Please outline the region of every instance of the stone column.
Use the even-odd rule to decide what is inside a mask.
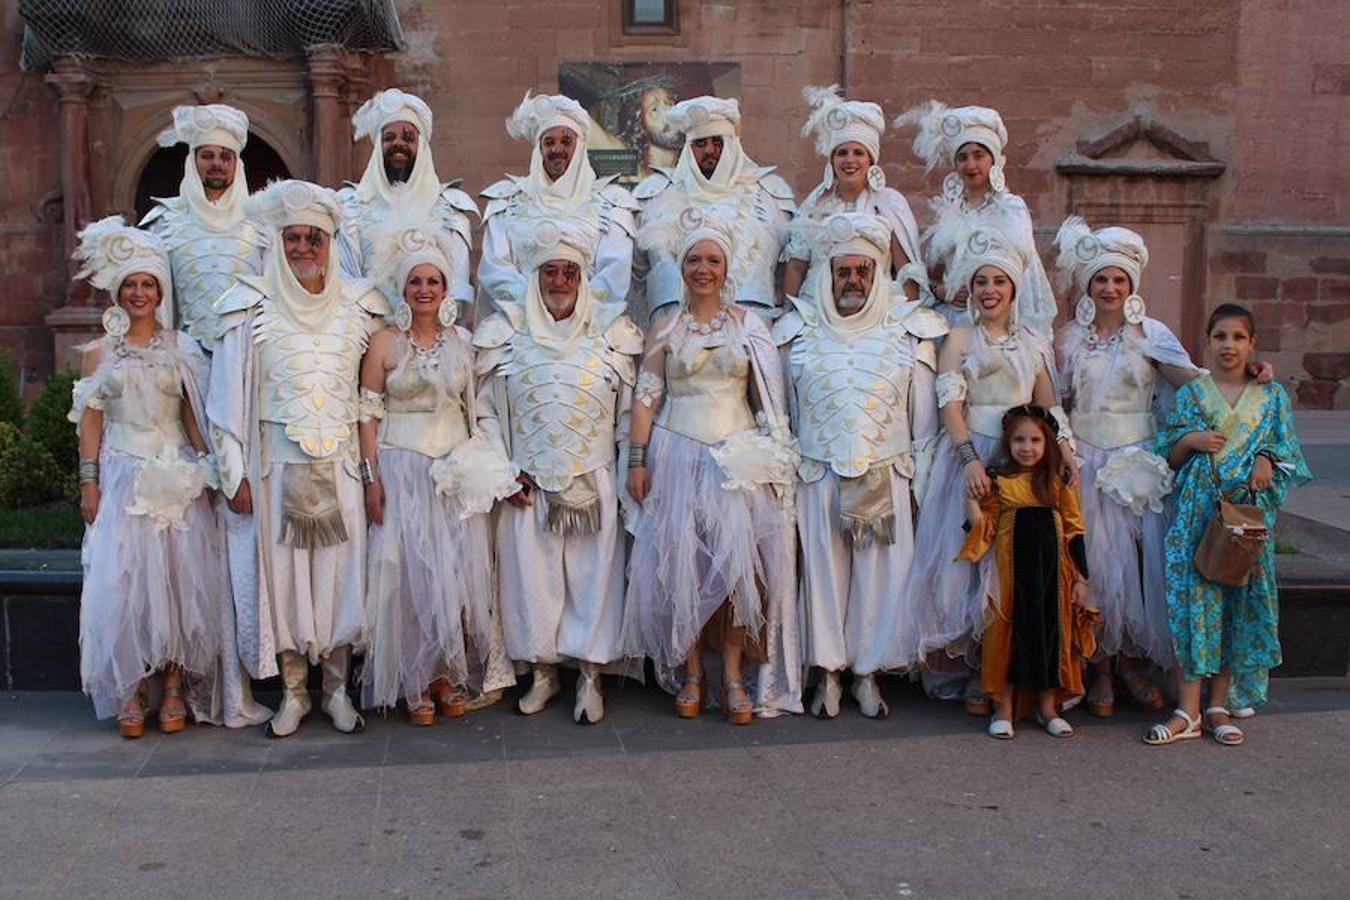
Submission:
[[[76,233],[92,218],[92,201],[89,185],[88,101],[97,83],[95,78],[82,62],[70,57],[61,57],[54,62],[53,72],[44,79],[58,91],[60,114],[63,247],[67,271],[66,303],[44,319],[53,334],[56,371],[79,362],[73,348],[99,333],[101,310],[94,306],[94,294],[86,282],[74,278],[78,267],[72,258],[77,245]]]
[[[345,78],[345,70],[340,46],[332,45],[316,45],[308,49],[308,78],[311,90],[312,111],[312,155],[314,168],[312,176],[314,182],[327,187],[337,187],[345,175],[350,159],[350,131],[342,117],[343,86]]]

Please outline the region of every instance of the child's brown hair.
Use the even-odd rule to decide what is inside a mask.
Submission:
[[[1058,424],[1050,413],[1042,407],[1034,404],[1026,404],[1009,409],[1004,413],[1001,424],[1000,455],[997,467],[998,471],[1007,473],[1020,471],[1020,466],[1016,463],[1011,451],[1011,435],[1016,426],[1023,421],[1030,421],[1040,429],[1045,440],[1045,450],[1040,460],[1030,469],[1033,491],[1037,499],[1046,506],[1054,508],[1058,505],[1059,492],[1063,481],[1063,459],[1058,444]]]

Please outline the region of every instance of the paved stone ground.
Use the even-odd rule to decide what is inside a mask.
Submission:
[[[795,717],[734,729],[712,716],[680,722],[657,690],[609,684],[610,716],[592,729],[574,726],[565,702],[527,720],[500,707],[417,730],[397,718],[374,720],[360,736],[339,736],[318,716],[285,742],[200,726],[177,736],[121,741],[109,723],[97,723],[79,695],[53,693],[0,696],[0,897],[317,896],[972,898],[978,897],[1343,898],[1349,895],[1350,679],[1291,679],[1275,681],[1273,703],[1248,725],[1247,745],[1223,749],[1208,740],[1148,749],[1138,739],[1152,717],[1128,709],[1109,722],[1073,714],[1080,734],[1058,742],[1026,723],[1012,743],[995,742],[956,707],[924,701],[910,684],[885,683],[895,713],[885,723],[862,720],[851,707],[835,723]]]

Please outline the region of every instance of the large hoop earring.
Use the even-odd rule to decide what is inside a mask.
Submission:
[[[1137,325],[1141,323],[1146,316],[1146,304],[1143,297],[1133,292],[1125,301],[1123,309],[1123,314],[1126,322],[1132,325]]]
[[[444,328],[451,328],[457,320],[459,312],[457,302],[454,298],[447,296],[441,303],[438,309],[437,318],[440,325]]]
[[[127,311],[118,304],[115,303],[103,312],[101,319],[101,323],[105,333],[114,338],[123,338],[129,330],[130,324],[130,317]]]
[[[1095,320],[1096,307],[1094,302],[1089,295],[1085,294],[1080,297],[1075,308],[1075,319],[1079,325],[1085,328],[1090,328]]]
[[[394,312],[392,317],[394,326],[399,330],[405,333],[409,332],[412,326],[412,321],[413,317],[410,305],[405,301],[395,304]]]
[[[989,175],[989,182],[991,189],[995,192],[1004,192],[1006,189],[1006,180],[1002,165],[995,165],[991,167]]]

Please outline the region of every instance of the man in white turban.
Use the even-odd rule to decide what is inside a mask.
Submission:
[[[219,331],[212,305],[240,275],[259,275],[267,240],[259,227],[245,217],[244,204],[249,195],[243,161],[238,157],[248,138],[248,118],[244,112],[223,104],[178,107],[173,110],[173,126],[160,134],[159,143],[166,147],[185,142],[189,147],[178,197],[155,199],[155,205],[139,224],[161,237],[168,249],[174,278],[173,302],[160,306],[167,323],[189,333],[210,353]]]
[[[243,276],[259,276],[268,240],[260,227],[244,215],[248,192],[244,164],[238,155],[248,140],[247,114],[228,105],[216,105],[180,106],[173,110],[173,126],[159,135],[160,145],[188,144],[189,150],[178,197],[159,198],[140,224],[164,240],[172,270],[172,292],[159,307],[162,322],[191,334],[209,355],[219,335],[220,323],[212,305]],[[209,695],[220,700],[220,708],[196,710],[198,720],[234,727],[262,724],[272,712],[256,703],[238,656],[236,606],[249,605],[256,588],[252,579],[256,564],[251,526],[226,508],[224,515],[226,550],[239,581],[231,585],[233,598],[221,598],[222,658],[216,670],[216,684]]]
[[[879,717],[887,713],[874,674],[894,656],[903,628],[901,587],[906,583],[914,552],[913,508],[937,438],[936,340],[949,330],[941,316],[905,299],[887,278],[894,227],[886,219],[866,213],[838,213],[815,225],[811,266],[813,286],[775,325],[774,340],[785,349],[793,427],[802,451],[795,508],[802,555],[800,596],[805,615],[806,661],[821,672],[811,709],[815,715],[831,719],[839,714],[842,669],[853,670],[852,692],[864,716]]]
[[[473,226],[470,216],[477,217],[479,211],[470,196],[456,186],[459,182],[440,183],[430,149],[433,122],[432,111],[421,98],[397,89],[387,89],[365,102],[353,116],[354,140],[370,139],[374,147],[359,183],[347,183],[337,194],[343,206],[343,220],[337,241],[343,272],[353,278],[371,275],[373,247],[372,235],[394,221],[435,222],[450,239],[452,274],[448,295],[465,310],[474,302],[469,276]]]
[[[599,304],[627,299],[632,267],[635,200],[627,190],[611,182],[613,176],[597,179],[586,152],[592,121],[578,102],[562,95],[527,96],[506,122],[509,136],[531,142],[532,149],[528,176],[510,175],[485,189],[483,248],[477,276],[481,293],[493,304],[522,303],[532,276],[521,251],[513,244],[512,235],[521,233],[520,223],[569,218],[583,219],[600,237],[587,273],[590,289]]]
[[[496,533],[503,628],[508,655],[533,667],[533,685],[518,703],[522,714],[538,713],[561,688],[557,668],[560,663],[574,663],[580,668],[573,718],[579,723],[596,723],[604,715],[599,669],[620,657],[624,594],[624,531],[620,517],[616,471],[617,446],[629,408],[644,336],[624,313],[625,297],[603,299],[591,289],[588,274],[600,235],[586,219],[517,221],[510,238],[528,278],[522,301],[498,300],[499,312],[485,319],[473,337],[479,354],[479,424],[520,469],[523,488],[500,508]]]
[[[207,403],[212,443],[218,460],[222,488],[234,513],[253,518],[258,562],[256,605],[241,613],[241,654],[255,678],[282,674],[283,700],[268,728],[272,737],[293,734],[312,707],[306,687],[309,663],[322,665],[323,708],[337,730],[350,734],[363,724],[346,690],[352,649],[362,640],[366,529],[362,480],[374,475],[361,467],[357,435],[359,366],[370,336],[390,309],[382,293],[344,277],[332,245],[341,221],[342,209],[332,190],[294,180],[277,182],[250,198],[249,212],[267,231],[272,245],[261,276],[245,276],[215,304],[222,323]]]
[[[666,113],[667,123],[684,135],[684,145],[674,169],[659,167],[634,190],[643,218],[677,216],[688,207],[707,213],[710,207],[719,207],[715,217],[730,221],[737,235],[736,255],[730,262],[728,281],[735,291],[734,302],[753,309],[768,321],[778,314],[775,282],[778,260],[788,238],[788,226],[795,209],[793,191],[772,167],[759,167],[743,150],[738,133],[742,115],[737,100],[705,96],[679,102]],[[675,309],[683,297],[683,280],[678,261],[658,251],[648,251],[645,262],[638,260],[645,303],[645,313],[651,321]]]

